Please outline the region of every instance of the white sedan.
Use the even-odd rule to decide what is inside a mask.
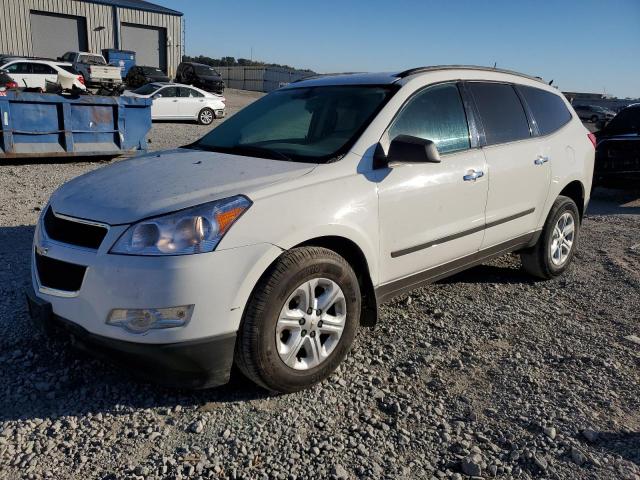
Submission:
[[[194,120],[203,125],[209,125],[217,118],[225,117],[225,98],[220,95],[207,92],[191,86],[171,83],[150,83],[132,91],[127,91],[122,95],[144,98],[152,98],[152,120]]]

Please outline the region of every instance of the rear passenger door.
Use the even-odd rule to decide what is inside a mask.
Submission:
[[[466,86],[475,103],[486,144],[483,148],[488,167],[489,189],[486,210],[486,227],[482,244],[483,249],[512,240],[534,231],[542,214],[549,190],[551,177],[549,164],[550,154],[546,146],[535,136],[534,127],[530,122],[525,107],[518,93],[513,85],[504,83],[482,82],[468,82]]]
[[[186,118],[195,119],[200,111],[204,106],[204,96],[199,92],[191,88],[185,87],[178,87],[178,94],[180,98],[179,102],[179,108],[180,116]]]
[[[53,83],[57,83],[58,79],[58,72],[54,68],[49,65],[42,63],[32,63],[31,66],[34,78],[34,81],[37,81],[39,86],[43,88],[46,87],[46,82],[48,81]]]

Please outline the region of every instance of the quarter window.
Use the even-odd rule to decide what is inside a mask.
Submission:
[[[408,102],[394,122],[389,131],[389,139],[393,140],[398,135],[409,135],[433,141],[436,145],[440,153],[448,153],[470,148],[470,139],[466,115],[458,89],[455,84],[444,84],[431,87],[417,94]]]
[[[531,130],[523,107],[513,87],[507,84],[474,82],[469,82],[469,88],[475,100],[484,129],[486,140],[488,145],[498,144],[525,139],[531,137]]]
[[[537,124],[539,133],[545,135],[555,132],[570,121],[572,117],[563,100],[556,94],[536,88],[524,86],[518,86],[518,87],[530,109]]]

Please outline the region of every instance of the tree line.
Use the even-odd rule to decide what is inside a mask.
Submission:
[[[316,73],[308,69],[300,69],[287,65],[263,62],[242,58],[237,58],[228,56],[217,59],[201,55],[196,56],[184,56],[182,61],[205,64],[214,67],[223,67],[246,66],[274,67],[305,72]]]

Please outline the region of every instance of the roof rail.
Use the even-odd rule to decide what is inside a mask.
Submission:
[[[452,70],[456,69],[471,70],[496,72],[514,75],[540,82],[547,83],[540,77],[533,76],[510,70],[498,68],[473,65],[437,65],[435,66],[427,66],[414,68],[403,71],[396,74],[396,77],[400,78],[404,78],[414,74],[430,72],[442,70]]]

